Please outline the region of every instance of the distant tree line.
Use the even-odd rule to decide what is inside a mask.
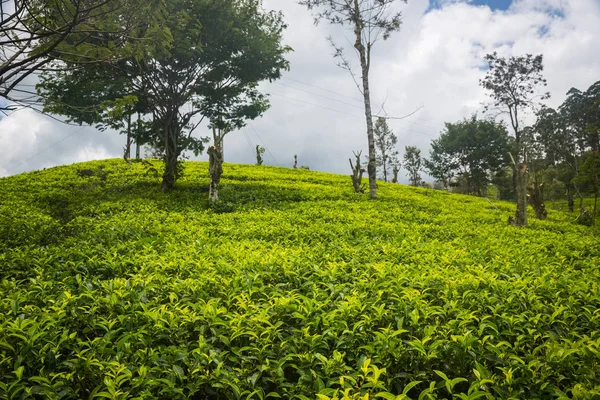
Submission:
[[[538,218],[546,218],[544,200],[566,200],[570,212],[579,211],[578,221],[589,224],[598,213],[598,198],[600,194],[600,80],[584,90],[573,88],[568,92],[565,100],[556,110],[545,106],[536,110],[534,123],[519,130],[519,136],[510,136],[504,123],[486,119],[482,120],[475,116],[456,123],[447,123],[439,138],[432,141],[429,158],[424,161],[425,169],[443,188],[461,193],[483,196],[488,195],[490,187],[496,189],[501,200],[516,200],[518,179],[522,179],[526,202],[533,206]],[[583,204],[586,197],[593,197],[593,210],[587,210]],[[526,179],[511,174],[517,164],[520,172],[526,174]],[[520,162],[515,159],[514,154],[520,154]]]
[[[498,199],[516,201],[518,210],[511,220],[516,225],[527,225],[526,207],[531,204],[538,219],[546,219],[546,200],[566,200],[570,212],[578,212],[579,223],[590,224],[598,213],[598,198],[600,194],[600,81],[583,90],[572,87],[563,103],[555,110],[540,103],[550,95],[540,90],[547,84],[542,75],[544,57],[531,55],[503,58],[494,53],[484,57],[489,67],[480,84],[490,94],[491,102],[485,106],[485,118],[475,114],[458,122],[447,122],[439,137],[432,140],[428,158],[422,158],[420,149],[406,145],[402,161],[397,150],[398,140],[384,118],[378,118],[374,125],[376,161],[380,179],[387,181],[393,175],[392,182],[397,182],[400,168],[404,168],[412,186],[424,186],[420,173],[426,172],[435,179],[435,188],[478,196],[495,195]],[[362,176],[357,168],[360,161],[357,156],[355,165],[351,163],[354,191],[361,191],[362,186],[357,183]],[[586,197],[593,197],[593,210],[587,210],[583,202]],[[528,126],[523,123],[525,115],[533,115],[536,121]]]

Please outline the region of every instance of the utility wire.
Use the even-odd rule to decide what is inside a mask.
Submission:
[[[336,99],[332,97],[321,95],[316,93],[301,89],[288,85],[277,82],[275,82],[276,84],[306,93],[320,97],[330,100],[334,101],[353,107],[361,109],[364,109],[364,106],[360,106],[356,104],[353,104]]]
[[[336,109],[331,108],[318,104],[306,101],[283,95],[276,93],[270,93],[270,94],[291,100],[310,105],[329,110],[335,112],[346,115],[356,117],[356,115],[347,113]]]
[[[310,105],[324,109],[342,114],[353,117],[362,119],[363,117],[355,114],[351,114],[335,109],[331,108],[318,104],[305,101],[291,97],[275,93],[270,94],[281,97],[287,99]],[[421,132],[416,131],[403,127],[399,127],[399,129],[419,135],[425,136],[435,138],[438,136],[431,135]]]
[[[280,165],[269,149],[264,142],[254,127],[250,124],[247,125],[254,131],[254,132],[264,147],[273,159],[278,166],[280,166]]]
[[[49,146],[38,152],[32,156],[27,159],[23,160],[18,164],[7,170],[7,174],[11,172],[24,163],[26,163],[46,151],[58,144],[77,134],[81,131],[87,127],[84,126],[72,133],[53,143]]]
[[[243,133],[246,139],[246,141],[250,148],[252,153],[255,150],[253,145],[247,132],[245,131],[247,130],[242,130]]]
[[[364,100],[360,100],[350,96],[331,90],[312,84],[292,78],[283,76],[283,78],[289,80],[308,86],[316,88],[324,91],[351,99],[364,105]],[[423,121],[443,124],[446,122],[440,121],[435,120],[428,118],[419,117],[415,117],[415,118]],[[299,90],[301,90],[288,85],[280,84],[289,87]],[[313,93],[307,92],[315,95],[320,96],[320,95]],[[394,117],[389,117],[390,119],[394,119]],[[361,107],[362,108],[365,106]]]
[[[299,83],[312,87],[331,93],[351,99],[357,102],[363,103],[363,100],[360,100],[354,97],[350,96],[337,92],[318,86],[292,78],[288,77],[283,77],[283,78]]]

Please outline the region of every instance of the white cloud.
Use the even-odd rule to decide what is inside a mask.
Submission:
[[[426,106],[414,116],[400,121],[389,121],[399,138],[400,145],[417,145],[426,155],[431,139],[436,137],[446,121],[455,121],[481,109],[480,104],[488,99],[478,83],[484,72],[480,69],[484,55],[495,50],[505,56],[543,53],[548,89],[552,95],[549,105],[560,105],[571,86],[585,89],[600,78],[600,53],[596,50],[600,35],[600,9],[596,0],[516,0],[507,11],[493,10],[461,1],[444,1],[440,9],[429,10],[428,0],[409,0],[408,5],[403,6],[403,29],[385,42],[378,43],[373,54],[372,80],[373,110],[378,111],[383,101],[388,115],[403,115],[422,105]],[[254,145],[264,143],[279,164],[292,166],[294,153],[299,155],[299,162],[317,170],[348,174],[348,159],[353,150],[366,149],[364,114],[358,92],[347,72],[337,67],[325,38],[330,34],[352,51],[341,29],[324,24],[315,26],[308,11],[291,0],[265,0],[265,7],[283,10],[289,26],[284,38],[295,50],[290,54],[291,70],[277,83],[262,85],[271,94],[272,109],[241,132],[233,132],[226,140],[226,161],[231,162],[254,163]],[[22,112],[0,121],[0,168],[5,168],[45,147],[41,144],[32,145],[31,139],[48,145],[64,136],[71,129]],[[45,166],[105,156],[119,157],[124,140],[115,133],[95,133],[87,127],[77,140],[65,139],[72,147],[58,145],[40,155]],[[276,164],[267,151],[265,163]],[[28,163],[29,168],[37,168],[39,164]],[[3,161],[10,155],[12,162]],[[19,136],[19,130],[29,133]],[[350,39],[351,31],[344,34]]]

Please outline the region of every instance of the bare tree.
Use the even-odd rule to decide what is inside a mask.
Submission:
[[[363,97],[367,129],[369,157],[368,165],[369,191],[371,198],[376,198],[376,159],[373,118],[371,107],[371,97],[369,81],[369,74],[371,66],[371,51],[376,41],[388,39],[392,33],[400,30],[401,20],[401,13],[393,10],[392,5],[398,2],[406,2],[406,0],[298,0],[299,4],[306,6],[310,10],[315,10],[315,23],[321,20],[325,20],[332,24],[350,27],[354,34],[354,41],[353,46],[356,51],[360,61],[361,73],[361,80],[357,79],[350,63],[344,52],[343,48],[335,44],[332,38],[328,38],[335,50],[334,57],[339,58],[339,66],[349,71]]]
[[[365,189],[362,183],[362,179],[364,171],[361,162],[360,158],[361,158],[362,151],[357,152],[353,153],[356,160],[354,166],[350,157],[349,161],[352,171],[351,177],[353,185],[354,191],[357,193],[364,193]]]
[[[546,86],[546,80],[542,77],[543,65],[543,55],[534,56],[529,53],[525,56],[505,58],[500,57],[495,53],[484,56],[489,65],[486,76],[480,81],[480,85],[488,91],[492,100],[492,104],[487,106],[487,110],[495,110],[500,114],[505,114],[509,115],[515,138],[515,147],[512,155],[513,179],[513,185],[515,189],[517,204],[517,209],[514,224],[521,226],[527,226],[527,158],[523,146],[521,122],[522,114],[534,108],[539,104],[538,100],[543,100],[549,98],[549,93],[538,94],[537,86]]]
[[[263,163],[263,156],[265,152],[265,148],[258,145],[256,145],[256,165],[261,166]]]

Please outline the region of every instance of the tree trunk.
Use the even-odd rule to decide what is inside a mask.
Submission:
[[[349,161],[352,171],[351,177],[355,193],[364,193],[364,189],[362,185],[363,170],[361,164],[360,160],[360,156],[361,152],[355,153],[356,161],[356,165],[353,165],[352,161],[349,157]]]
[[[547,211],[545,207],[543,196],[543,191],[541,186],[536,182],[534,182],[533,188],[530,189],[529,198],[530,203],[534,209],[537,219],[544,220],[547,218]]]
[[[574,211],[574,199],[570,189],[567,189],[568,210],[571,213],[575,212]]]
[[[528,223],[527,218],[527,195],[526,191],[527,179],[527,169],[525,162],[519,163],[517,155],[515,162],[517,167],[516,170],[516,180],[517,186],[516,190],[517,194],[517,207],[515,221],[515,225],[520,226],[527,226]]]
[[[597,206],[599,194],[599,190],[596,188],[594,196],[593,216],[593,221],[595,222],[598,210]]]
[[[387,164],[385,160],[385,155],[386,154],[382,155],[384,157],[383,164],[384,180],[384,182],[388,182],[387,175]]]
[[[165,169],[161,186],[164,191],[168,191],[173,188],[177,178],[177,174],[178,154],[179,156],[177,141],[178,132],[174,128],[175,125],[172,118],[168,118],[164,126],[165,146],[165,152],[164,157]]]
[[[399,169],[398,167],[394,167],[393,172],[393,176],[392,183],[398,183],[398,177]]]
[[[223,161],[223,156],[221,150],[218,148],[221,146],[212,146],[208,149],[209,159],[209,173],[210,177],[209,196],[209,202],[212,204],[219,200],[219,188],[221,176],[223,171],[222,167]]]
[[[128,115],[127,134],[127,139],[126,146],[124,150],[124,158],[125,162],[130,163],[129,158],[130,160],[131,154],[131,146],[132,142],[131,127],[131,114]]]
[[[375,199],[377,186],[376,179],[376,158],[372,116],[369,83],[369,70],[370,66],[367,57],[367,50],[362,41],[362,34],[363,28],[360,16],[360,9],[358,0],[354,0],[354,11],[355,15],[354,19],[355,47],[359,54],[361,67],[364,104],[367,128],[368,144],[369,158],[367,170],[369,179],[369,191],[371,199]]]

